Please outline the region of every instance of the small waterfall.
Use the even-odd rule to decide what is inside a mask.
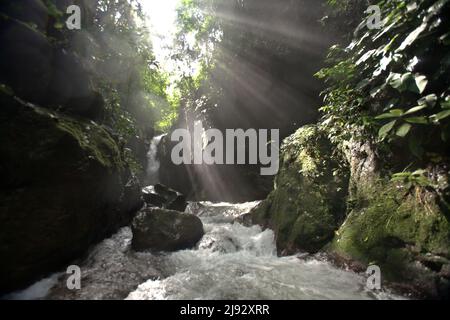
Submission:
[[[147,166],[146,170],[147,184],[149,185],[153,185],[158,183],[159,181],[159,173],[160,163],[157,157],[158,147],[158,146],[165,134],[161,135],[160,135],[153,138],[150,144],[149,150],[147,154]]]

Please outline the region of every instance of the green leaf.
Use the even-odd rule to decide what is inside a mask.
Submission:
[[[446,110],[441,112],[440,112],[437,114],[433,116],[432,116],[434,120],[435,120],[439,121],[444,119],[450,116],[450,110]]]
[[[377,50],[375,49],[371,50],[370,50],[365,53],[356,63],[356,65],[358,65],[364,62],[365,62],[376,53]]]
[[[390,113],[398,117],[402,116],[404,114],[404,110],[400,109],[394,109],[390,110]]]
[[[427,118],[425,117],[409,117],[411,118],[406,118],[405,121],[409,123],[416,124],[428,124],[429,122]]]
[[[420,26],[410,33],[400,46],[396,51],[397,52],[403,51],[405,49],[409,46],[413,44],[414,42],[422,32],[426,30],[427,25],[425,22],[420,25]]]
[[[426,172],[427,171],[423,169],[419,169],[417,170],[412,173],[411,174],[411,175],[416,176],[420,176],[425,174]]]
[[[394,127],[397,121],[398,120],[395,120],[388,123],[381,127],[378,134],[380,139],[384,139]]]
[[[411,129],[412,126],[410,124],[406,123],[403,123],[399,128],[396,133],[396,135],[400,137],[404,137],[408,134]]]
[[[7,86],[4,84],[0,84],[0,92],[5,94],[11,96],[14,94],[13,90],[8,86]]]
[[[415,113],[419,111],[428,107],[427,105],[420,105],[415,107],[414,107],[406,111],[404,115],[407,115]]]
[[[380,115],[374,118],[377,120],[380,120],[393,118],[397,118],[399,117],[390,113],[385,113]]]
[[[392,175],[391,180],[393,182],[400,181],[404,181],[411,177],[411,172],[399,172],[401,173],[396,173]]]
[[[400,89],[402,86],[402,78],[401,74],[393,73],[391,73],[387,79],[387,83],[392,86],[392,87],[396,89]]]
[[[64,27],[63,23],[59,22],[57,22],[54,24],[54,28],[57,29],[62,29]]]
[[[415,82],[418,89],[419,90],[418,93],[423,93],[428,83],[428,81],[426,77],[422,75],[416,75],[415,78]],[[413,91],[414,93],[414,90],[410,90]]]
[[[356,87],[357,90],[360,90],[367,86],[370,82],[370,80],[368,79],[363,79]]]
[[[370,91],[370,96],[373,98],[375,98],[381,91],[385,89],[386,86],[387,85],[383,84],[379,86],[374,88]]]
[[[428,83],[428,81],[426,77],[422,75],[418,74],[414,75],[409,72],[402,75],[395,73],[391,73],[389,77],[387,78],[387,82],[395,89],[396,89],[400,92],[409,91],[417,93],[422,93],[425,89]]]
[[[447,96],[444,101],[443,100],[440,104],[442,109],[450,109],[450,96]]]
[[[441,42],[445,45],[447,46],[450,45],[450,32],[447,33],[439,38],[440,42]]]
[[[401,117],[404,113],[405,112],[401,109],[392,109],[394,110],[390,110],[389,113],[385,113],[378,116],[374,119],[380,120],[382,119],[397,118]]]
[[[438,98],[436,94],[430,94],[418,100],[419,107],[421,105],[423,105],[433,107],[436,105]]]

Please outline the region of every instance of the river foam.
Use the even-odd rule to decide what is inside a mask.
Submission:
[[[191,205],[188,209],[202,218],[206,234],[195,249],[176,252],[168,255],[166,261],[168,269],[173,269],[173,274],[165,279],[150,280],[140,285],[127,299],[246,299],[250,300],[271,299],[399,299],[400,297],[384,292],[373,292],[367,289],[365,277],[356,273],[336,268],[325,260],[314,258],[303,260],[296,256],[278,257],[276,253],[274,234],[271,230],[263,230],[258,226],[247,227],[232,221],[236,216],[247,212],[256,203],[234,205],[225,203],[217,204],[205,202]]]
[[[148,252],[136,253],[131,248],[132,233],[128,227],[122,229],[116,234],[93,247],[85,260],[78,262],[82,273],[81,290],[67,290],[65,270],[53,275],[36,283],[27,289],[1,298],[10,299],[114,299],[145,300],[165,299],[210,300],[218,299],[241,300],[284,299],[296,300],[307,299],[404,299],[386,291],[373,292],[367,289],[365,276],[349,271],[337,268],[323,258],[311,256],[305,258],[300,256],[278,257],[276,253],[274,234],[270,229],[263,230],[258,226],[247,227],[236,222],[236,218],[246,213],[259,202],[254,202],[239,204],[201,202],[189,203],[187,211],[200,217],[204,225],[205,235],[194,249],[170,253],[152,254]]]

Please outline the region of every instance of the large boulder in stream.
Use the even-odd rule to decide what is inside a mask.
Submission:
[[[196,216],[191,214],[183,213],[176,211],[152,207],[142,209],[134,219],[131,226],[133,234],[132,246],[134,250],[139,251],[149,250],[152,251],[174,251],[192,248],[204,235],[203,225],[200,219]]]
[[[310,125],[301,128],[295,133],[284,141],[281,149],[280,162],[280,170],[275,180],[275,187],[269,197],[254,209],[251,213],[253,222],[274,230],[279,251],[287,253],[298,251],[316,252],[331,240],[345,217],[345,198],[348,187],[348,175],[346,170],[341,168],[332,156],[333,148],[323,131],[316,126]]]
[[[0,92],[0,134],[2,141],[0,145],[0,235],[0,291],[5,292],[21,288],[49,273],[66,267],[74,259],[83,254],[89,246],[111,234],[121,227],[130,223],[134,215],[143,205],[139,183],[133,177],[118,144],[104,128],[94,122],[68,116],[25,102]]]

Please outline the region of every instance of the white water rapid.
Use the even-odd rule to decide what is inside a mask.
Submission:
[[[287,299],[397,299],[401,297],[384,292],[373,292],[366,289],[366,278],[353,272],[338,269],[327,262],[316,258],[300,259],[296,256],[284,257],[277,257],[273,231],[269,230],[262,231],[258,226],[246,227],[233,221],[241,214],[249,211],[257,203],[235,204],[222,203],[218,204],[205,202],[189,204],[188,211],[201,217],[204,224],[205,235],[196,249],[176,252],[166,255],[165,268],[171,270],[173,274],[163,279],[149,280],[128,295],[127,299]]]
[[[237,217],[248,212],[257,202],[239,204],[200,202],[189,204],[187,211],[200,217],[204,225],[205,235],[195,248],[171,253],[155,254],[134,252],[131,248],[132,231],[127,227],[122,229],[110,239],[106,239],[91,250],[87,258],[79,263],[82,275],[81,290],[71,291],[66,288],[66,276],[64,271],[34,284],[30,288],[6,297],[16,299],[149,299],[294,299],[403,299],[386,291],[374,292],[367,289],[365,276],[349,271],[339,269],[323,259],[314,257],[302,258],[295,256],[277,257],[273,231],[269,230],[262,231],[258,226],[246,227],[236,221]]]

